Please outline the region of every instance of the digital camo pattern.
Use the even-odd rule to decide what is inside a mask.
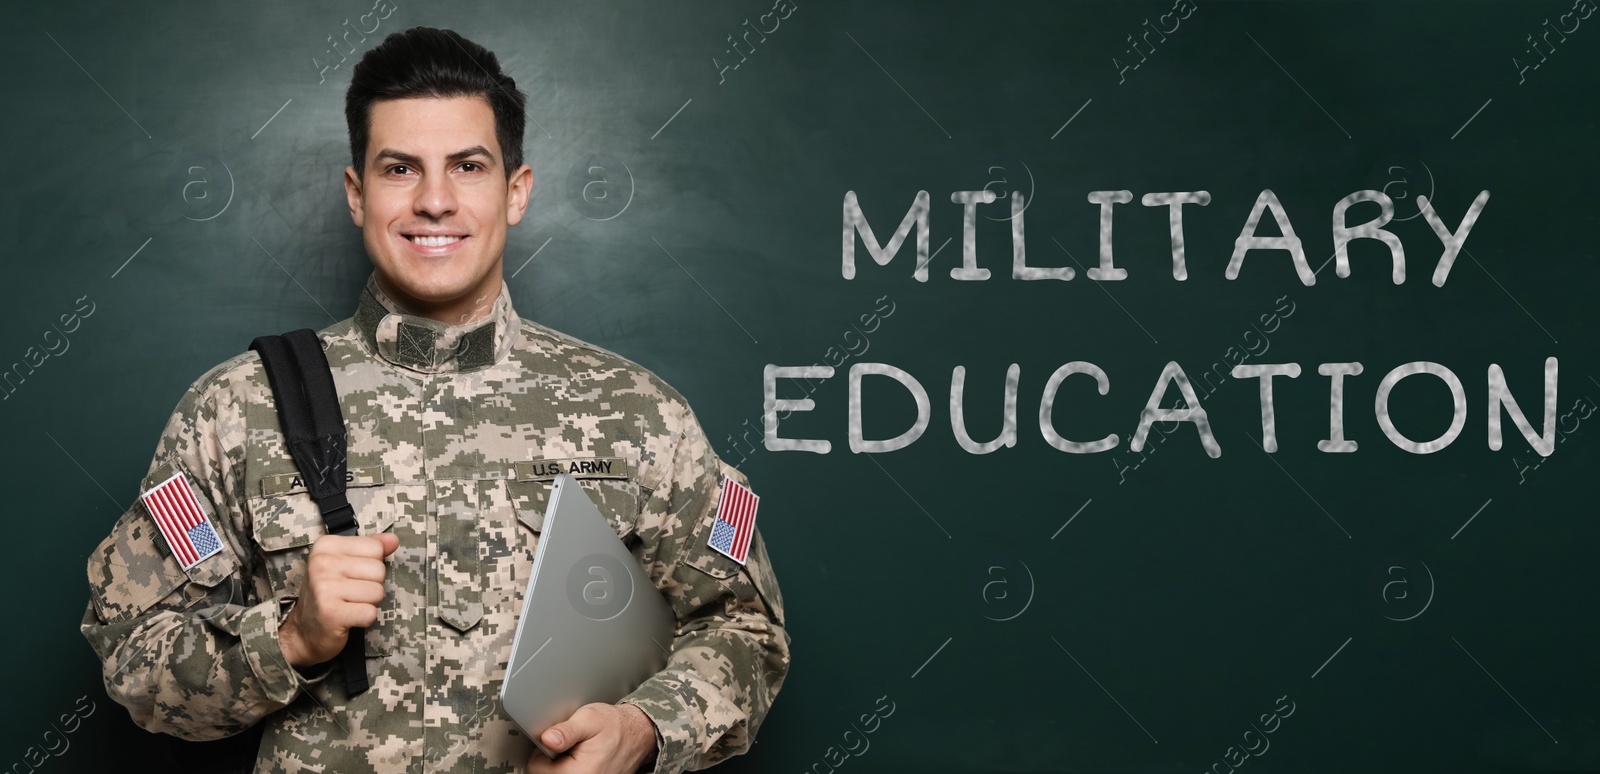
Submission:
[[[349,431],[349,495],[364,534],[391,530],[401,541],[388,563],[385,600],[365,642],[371,689],[348,700],[337,660],[301,672],[289,666],[275,636],[283,615],[299,593],[311,544],[325,530],[287,450],[259,355],[246,351],[198,378],[180,401],[162,436],[141,490],[182,470],[221,538],[223,550],[183,572],[142,505],[124,513],[87,562],[92,595],[80,629],[102,660],[106,690],[147,730],[198,740],[219,738],[265,722],[256,771],[367,774],[433,771],[520,772],[535,747],[499,709],[498,698],[542,522],[552,460],[576,474],[677,613],[679,626],[667,666],[623,700],[643,708],[658,728],[657,772],[703,768],[748,749],[791,663],[781,594],[758,530],[744,567],[707,546],[723,475],[746,479],[717,458],[683,397],[653,373],[619,356],[517,317],[504,284],[488,321],[456,327],[402,313],[369,277],[355,316],[321,331]]]

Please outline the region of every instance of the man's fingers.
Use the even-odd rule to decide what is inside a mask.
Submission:
[[[382,559],[392,553],[398,546],[400,538],[392,533],[379,533],[371,535],[326,535],[317,539],[313,546],[313,552],[336,554],[374,559]]]
[[[384,591],[382,584],[363,580],[340,580],[326,585],[322,590],[323,597],[319,601],[319,616],[324,626],[340,629],[371,627],[379,615],[378,605],[383,601]]]
[[[563,752],[582,741],[599,733],[603,726],[603,716],[589,705],[585,705],[577,709],[569,719],[553,726],[541,734],[540,739],[552,752]]]
[[[337,577],[373,582],[381,584],[386,575],[387,566],[383,560],[365,557],[340,556],[329,558],[336,560],[332,564],[331,568]]]
[[[539,738],[552,752],[560,753],[565,751],[575,742],[574,733],[565,721],[546,730]]]
[[[348,603],[359,603],[374,606],[382,602],[384,595],[384,588],[381,582],[356,579],[346,579],[329,584],[328,590],[333,598]]]
[[[347,630],[353,628],[369,628],[376,622],[378,615],[378,608],[373,604],[354,602],[348,602],[339,604],[330,608],[323,608],[324,622]]]
[[[378,538],[381,543],[381,557],[386,557],[393,553],[397,548],[399,544],[399,539],[396,534],[384,532],[386,533],[377,533],[374,537]]]

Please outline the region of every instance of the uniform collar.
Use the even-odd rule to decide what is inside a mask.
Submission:
[[[488,318],[460,325],[452,325],[409,313],[378,287],[375,272],[368,279],[359,299],[353,323],[368,347],[382,360],[401,367],[424,373],[466,372],[485,368],[507,358],[521,323],[512,306],[509,289],[504,280]]]

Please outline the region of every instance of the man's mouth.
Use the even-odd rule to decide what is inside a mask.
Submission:
[[[433,235],[409,234],[403,236],[419,246],[426,247],[441,247],[453,244],[465,238],[459,235]]]

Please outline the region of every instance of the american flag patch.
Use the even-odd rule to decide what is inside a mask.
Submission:
[[[184,475],[181,471],[141,495],[141,499],[152,516],[182,569],[186,571],[203,560],[221,551],[221,541],[197,501]]]
[[[754,524],[759,498],[751,490],[725,475],[719,501],[716,511],[716,520],[708,543],[710,547],[744,565],[754,530]]]

